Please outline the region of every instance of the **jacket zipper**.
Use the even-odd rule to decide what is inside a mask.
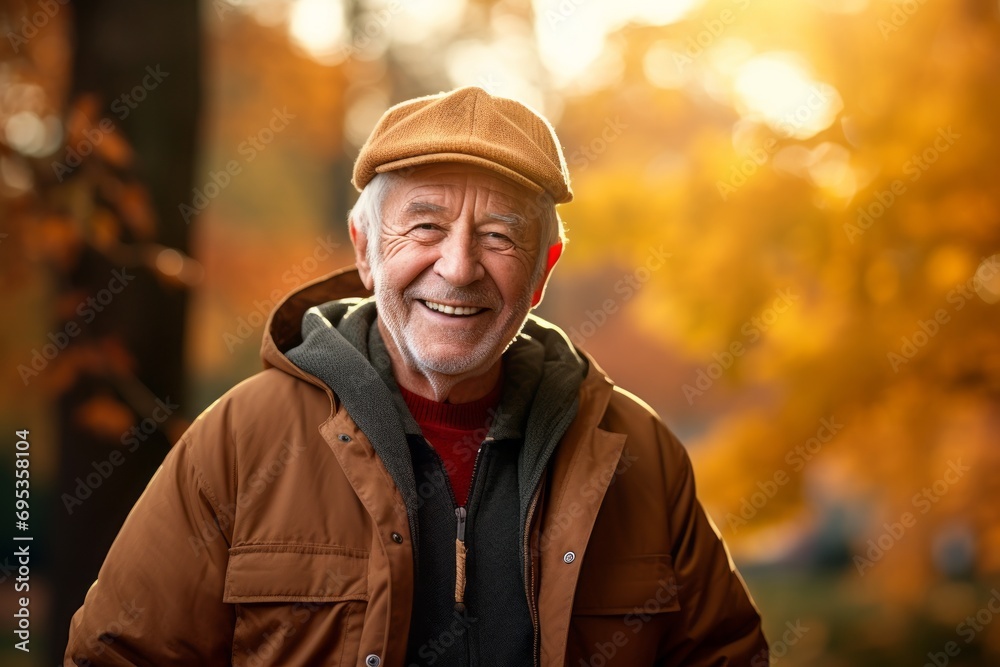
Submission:
[[[525,578],[525,587],[534,634],[533,649],[533,663],[536,667],[540,666],[540,621],[537,606],[537,601],[534,594],[535,587],[533,562],[530,551],[530,532],[533,515],[541,492],[541,480],[537,485],[527,512],[524,536]]]
[[[459,506],[451,482],[440,455],[425,437],[425,442],[437,460],[444,475],[447,488],[455,508],[456,524],[456,572],[455,609],[461,613],[465,611],[464,595],[466,584],[466,570],[467,550],[466,539],[467,505]],[[489,441],[487,438],[478,448],[473,467],[466,503],[470,502],[475,486],[477,473],[482,454]]]
[[[466,584],[466,557],[465,534],[467,511],[465,506],[460,506],[455,509],[457,522],[456,545],[456,571],[455,608],[460,614],[465,611],[464,595]]]
[[[465,505],[457,507],[457,502],[449,479],[448,484],[452,494],[453,502],[456,506],[455,512],[456,518],[456,574],[455,607],[460,613],[465,611],[464,595],[466,584],[466,559],[467,555],[466,538],[467,505],[471,501],[474,490],[478,468],[482,453],[488,441],[484,441],[479,447],[475,458]],[[444,474],[447,478],[447,470]]]
[[[455,509],[456,523],[456,571],[455,610],[461,614],[465,613],[464,593],[466,585],[465,569],[467,552],[466,545],[466,526],[468,513],[466,505],[459,506],[451,482],[440,455],[425,437],[424,441],[437,461],[444,476],[446,486]],[[480,444],[474,463],[466,503],[470,501],[473,494],[479,463],[484,449],[489,439]],[[471,662],[472,645],[471,640],[465,638],[466,654]]]
[[[466,566],[467,558],[466,537],[467,507],[473,497],[479,464],[488,441],[484,441],[480,444],[475,458],[465,505],[456,507],[456,586],[455,609],[464,616],[466,609],[464,598],[466,583]],[[474,659],[474,648],[471,638],[466,634],[466,654],[471,665]],[[452,493],[453,502],[458,505],[449,478],[448,485]],[[447,470],[445,474],[447,479]]]

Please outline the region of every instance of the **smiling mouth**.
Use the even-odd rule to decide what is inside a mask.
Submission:
[[[421,303],[431,310],[436,312],[455,317],[466,317],[475,315],[487,309],[486,308],[463,306],[453,306],[425,300],[420,300]]]

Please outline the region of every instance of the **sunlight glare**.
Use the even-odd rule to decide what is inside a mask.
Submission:
[[[4,132],[7,144],[24,155],[39,155],[46,143],[46,134],[44,122],[34,113],[30,111],[21,111],[10,116],[5,123]]]
[[[977,269],[974,283],[977,294],[986,304],[995,304],[1000,302],[1000,254],[996,254],[983,260]]]
[[[535,27],[541,57],[557,86],[566,86],[585,77],[589,68],[604,50],[607,37],[630,23],[649,25],[665,25],[677,22],[703,3],[704,0],[677,0],[669,2],[656,2],[649,0],[617,0],[613,2],[595,2],[591,0],[533,0],[535,12]]]
[[[735,105],[738,112],[747,118],[764,122],[781,135],[801,139],[806,139],[829,127],[843,108],[843,102],[837,90],[828,84],[813,80],[799,57],[789,53],[767,53],[753,57],[738,70],[734,83]]]
[[[389,24],[394,40],[398,42],[417,44],[456,32],[460,27],[466,4],[465,0],[406,0],[400,3],[389,2],[383,11],[392,12],[394,7],[398,7],[398,14],[392,18]]]
[[[296,0],[291,10],[289,21],[289,33],[294,42],[319,63],[333,66],[343,60],[345,53],[343,48],[346,29],[343,3],[339,0]]]
[[[689,79],[689,69],[682,66],[683,62],[681,58],[683,53],[681,44],[664,40],[660,40],[653,44],[646,53],[643,62],[644,73],[647,79],[654,85],[662,88],[673,89],[681,88]]]
[[[456,87],[473,85],[481,87],[491,94],[516,99],[536,109],[545,109],[544,97],[539,86],[525,77],[525,73],[532,71],[532,63],[529,58],[531,50],[524,37],[517,35],[511,35],[489,42],[468,40],[457,42],[449,48],[446,57],[447,71],[452,84]]]

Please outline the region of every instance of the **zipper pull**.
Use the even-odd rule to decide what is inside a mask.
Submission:
[[[456,573],[455,606],[455,610],[463,614],[465,610],[464,595],[466,583],[466,557],[465,534],[467,512],[465,506],[456,508],[455,512],[457,521],[456,544]]]

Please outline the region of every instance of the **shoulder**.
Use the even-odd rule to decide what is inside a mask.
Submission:
[[[300,443],[318,438],[318,427],[331,415],[331,403],[327,393],[314,385],[273,368],[258,373],[235,386],[205,409],[183,435],[174,450],[193,465],[210,485],[223,487],[231,493],[235,491],[234,471],[268,460],[289,443]]]
[[[229,409],[240,411],[243,416],[250,417],[253,413],[266,412],[283,409],[298,402],[305,396],[314,401],[320,397],[328,402],[326,392],[317,386],[276,368],[269,368],[259,372],[236,385],[224,394],[217,402]]]
[[[242,435],[251,434],[265,426],[285,423],[289,420],[307,415],[313,418],[325,418],[330,412],[330,400],[325,391],[299,378],[294,377],[278,369],[270,368],[254,375],[236,385],[205,409],[195,422],[195,427],[201,423],[202,427],[225,428],[233,439],[240,440]]]
[[[626,439],[623,451],[623,463],[640,471],[638,476],[643,478],[644,483],[661,488],[664,492],[672,493],[680,486],[685,484],[692,473],[690,458],[686,448],[650,405],[640,398],[615,385],[600,423],[601,428],[610,432],[624,434]]]
[[[624,433],[633,441],[649,441],[657,446],[683,450],[683,446],[652,407],[635,395],[620,387],[614,386],[611,396],[601,422],[601,427],[612,432]]]

